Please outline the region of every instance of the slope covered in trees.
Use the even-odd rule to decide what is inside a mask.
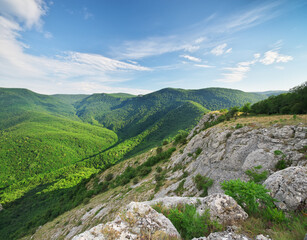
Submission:
[[[27,206],[33,210],[39,206],[39,213],[34,220],[25,220],[35,225],[39,223],[39,219],[49,219],[79,204],[85,197],[79,187],[85,188],[84,181],[94,174],[126,158],[137,154],[160,144],[164,140],[171,140],[182,130],[187,131],[193,128],[203,114],[210,110],[229,107],[263,99],[262,95],[245,93],[241,91],[226,89],[213,88],[198,90],[165,89],[142,96],[136,96],[122,93],[112,94],[72,95],[41,95],[25,89],[0,89],[0,105],[2,109],[0,113],[0,200],[7,212],[1,215],[11,214],[14,219],[17,210],[21,219],[27,219],[28,211],[23,211]],[[50,202],[51,198],[58,202],[56,206],[61,206],[64,201],[66,205],[56,214],[49,215],[47,206],[53,206]],[[5,219],[3,223],[2,227],[8,223]],[[77,192],[79,197],[74,197]]]
[[[287,93],[285,93],[275,96],[270,96],[269,98],[259,102],[252,105],[251,112],[258,114],[303,114],[307,113],[307,82],[303,83],[303,84],[293,88]]]

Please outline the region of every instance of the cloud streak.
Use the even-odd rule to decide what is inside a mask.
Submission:
[[[231,53],[232,49],[233,48],[226,49],[227,45],[226,43],[222,44],[221,44],[212,49],[211,52],[214,55],[219,56],[223,54]]]
[[[280,54],[276,51],[271,50],[264,53],[264,57],[262,58],[261,59],[261,54],[258,53],[254,54],[254,58],[250,61],[241,62],[237,63],[236,67],[230,67],[222,69],[227,72],[226,73],[222,73],[223,78],[217,80],[215,81],[221,82],[230,83],[242,81],[246,76],[247,73],[251,70],[251,66],[255,65],[256,63],[260,63],[264,65],[270,65],[274,63],[285,63],[293,60],[293,57],[291,56]],[[283,69],[282,65],[275,68],[282,69]]]
[[[194,62],[201,62],[201,59],[188,55],[180,55],[180,57],[187,59]]]
[[[123,42],[123,44],[119,46],[111,48],[113,56],[118,59],[141,59],[149,57],[156,56],[179,51],[185,51],[192,52],[199,51],[203,48],[208,48],[215,45],[216,37],[221,35],[221,33],[228,34],[253,27],[278,16],[279,12],[275,8],[281,3],[275,2],[268,4],[259,6],[250,10],[243,12],[238,12],[230,17],[220,18],[213,18],[217,21],[212,22],[212,18],[208,23],[208,19],[198,23],[192,29],[188,30],[187,29],[182,32],[175,35],[168,36],[150,37],[144,39],[128,41]],[[218,56],[232,51],[232,48],[225,49],[228,44],[225,43],[218,46],[220,49],[213,50],[213,54]]]
[[[4,87],[24,87],[34,89],[38,89],[42,86],[47,89],[52,89],[59,84],[68,91],[72,89],[70,86],[76,87],[80,82],[79,88],[87,92],[88,88],[85,83],[87,81],[91,82],[91,85],[95,86],[99,85],[101,90],[106,87],[101,83],[108,83],[121,82],[129,80],[129,74],[140,71],[149,71],[151,69],[132,62],[128,63],[110,58],[97,54],[74,52],[66,52],[54,57],[37,56],[26,53],[25,49],[30,47],[19,41],[20,33],[25,28],[38,26],[41,22],[40,18],[44,13],[43,2],[38,0],[37,1],[25,0],[20,1],[14,0],[10,1],[1,1],[0,7],[3,7],[0,12],[5,16],[0,16],[0,80],[0,84]],[[30,13],[25,13],[20,10],[19,1],[24,9],[28,9]],[[20,19],[21,23],[25,23],[24,27],[18,23],[15,19]],[[44,37],[53,37],[48,35]]]

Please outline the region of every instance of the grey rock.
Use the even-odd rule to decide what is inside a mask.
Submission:
[[[274,173],[276,164],[283,156],[275,156],[274,151],[278,150],[284,152],[287,161],[288,159],[292,161],[292,166],[307,166],[307,162],[305,156],[300,150],[307,145],[307,140],[306,136],[307,128],[301,125],[293,126],[282,126],[262,127],[256,124],[249,126],[245,126],[239,129],[235,129],[235,123],[233,127],[226,127],[216,126],[201,132],[201,127],[211,117],[207,114],[203,118],[198,125],[190,134],[191,139],[181,153],[174,155],[170,161],[170,166],[173,167],[178,164],[184,165],[186,170],[190,175],[185,179],[183,196],[198,196],[203,193],[197,190],[193,178],[198,174],[205,175],[214,180],[213,186],[208,189],[208,194],[223,192],[220,185],[221,182],[239,178],[245,181],[249,181],[249,177],[245,174],[245,170],[261,165],[262,167],[261,171],[268,170],[270,174]],[[175,195],[174,191],[179,183],[174,181],[174,183],[156,193],[154,198],[160,198]],[[174,179],[181,175],[181,169],[172,174],[168,179]],[[199,147],[202,151],[197,157],[195,153]],[[196,128],[198,133],[193,135]]]
[[[3,207],[0,203],[0,211],[4,210],[3,209]]]
[[[167,197],[159,199],[155,199],[151,201],[143,202],[152,206],[158,203],[163,205],[168,208],[172,208],[177,206],[179,204],[186,204],[193,205],[197,207],[197,212],[202,215],[207,209],[209,210],[211,219],[213,220],[217,220],[220,224],[233,225],[248,218],[248,214],[241,208],[233,198],[229,196],[224,194],[219,193],[215,194],[202,198],[191,197]]]
[[[296,210],[300,204],[307,204],[307,167],[290,167],[283,170],[277,172],[271,175],[264,183],[264,184],[270,191],[271,196],[279,201],[275,203],[278,208],[284,210]]]
[[[225,231],[223,232],[218,232],[212,233],[206,238],[207,237],[196,238],[191,239],[193,240],[252,240],[246,236],[241,234],[237,234],[232,232]]]
[[[118,239],[122,240],[127,239],[133,240],[137,239],[141,236],[146,236],[149,238],[159,239],[167,236],[171,236],[181,238],[178,232],[171,222],[164,215],[157,212],[148,205],[144,203],[131,202],[124,211],[117,215],[117,217],[111,222],[104,224],[100,224],[74,237],[73,240],[97,240]]]
[[[257,235],[255,239],[256,240],[271,240],[271,239],[269,236],[265,236],[261,234],[259,235]]]

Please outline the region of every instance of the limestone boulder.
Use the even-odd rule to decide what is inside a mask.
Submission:
[[[270,192],[271,196],[279,201],[275,203],[278,208],[284,210],[295,210],[301,205],[307,206],[307,167],[303,167],[299,166],[300,167],[290,167],[283,170],[277,172],[273,174],[263,183]]]
[[[141,239],[163,239],[168,237],[172,237],[175,239],[181,239],[179,233],[170,221],[164,215],[157,212],[155,210],[145,203],[131,202],[126,209],[121,212],[113,221],[105,224],[101,224],[94,227],[93,228],[74,237],[73,240],[102,240],[115,239],[124,240],[128,239],[132,240]]]
[[[166,197],[146,202],[145,203],[150,205],[154,205],[159,203],[163,205],[168,208],[173,208],[180,204],[186,204],[193,205],[197,208],[197,212],[202,215],[208,208],[212,220],[217,220],[220,224],[233,225],[248,218],[248,215],[236,201],[231,197],[225,194],[217,193],[203,198],[197,197]]]

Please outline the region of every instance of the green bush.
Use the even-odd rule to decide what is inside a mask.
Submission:
[[[267,190],[264,186],[251,181],[247,182],[242,181],[239,179],[235,180],[232,180],[221,183],[222,188],[226,194],[232,197],[236,200],[238,204],[242,206],[247,213],[252,214],[260,213],[262,211],[261,207],[265,209],[266,208],[271,208],[271,209],[275,208],[274,202],[278,200],[273,198],[268,194],[269,190]]]
[[[196,183],[196,187],[199,191],[202,190],[203,190],[203,193],[199,196],[204,197],[208,195],[208,188],[213,185],[213,180],[205,176],[202,176],[199,174],[195,176],[194,179],[193,178],[195,185]]]
[[[187,143],[187,139],[186,139],[188,135],[188,132],[183,131],[181,132],[180,133],[176,135],[174,142],[174,145],[181,144],[183,145]]]
[[[202,149],[201,148],[197,148],[196,152],[195,150],[196,157],[199,156],[202,151]]]
[[[175,192],[177,196],[181,196],[183,194],[184,190],[184,186],[185,180],[182,180],[179,184],[177,188],[174,192]]]
[[[222,226],[216,221],[210,220],[210,214],[208,210],[201,215],[198,214],[195,206],[191,205],[179,205],[173,209],[168,209],[164,208],[160,203],[152,207],[157,211],[164,214],[173,224],[184,240],[188,240],[194,238],[208,236],[211,232],[220,231],[222,230]]]
[[[163,148],[160,146],[158,147],[157,147],[156,151],[157,155],[162,153],[163,152]]]
[[[252,181],[256,183],[260,183],[264,182],[267,178],[268,174],[268,171],[264,170],[266,171],[259,172],[259,171],[262,167],[260,164],[259,166],[253,167],[253,168],[246,171],[245,172],[250,178],[251,180],[249,181]]]
[[[114,176],[113,173],[109,173],[105,178],[106,181],[111,181],[112,180]]]
[[[157,174],[158,173],[161,173],[162,171],[162,169],[159,165],[156,169]]]

